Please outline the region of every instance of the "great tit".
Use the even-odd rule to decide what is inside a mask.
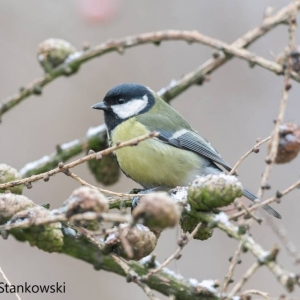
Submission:
[[[103,110],[110,146],[119,142],[126,141],[153,131],[159,132],[159,136],[145,141],[134,147],[126,147],[118,149],[114,154],[120,167],[125,174],[146,189],[160,188],[169,189],[179,186],[186,186],[198,175],[219,174],[224,171],[218,166],[221,166],[229,172],[231,168],[205,138],[199,135],[180,114],[164,101],[152,90],[145,86],[137,84],[121,84],[108,91],[103,101],[92,106],[95,109]],[[280,214],[266,204],[263,208],[269,213],[277,218],[281,218]],[[242,194],[252,201],[257,200],[256,196],[245,188]]]

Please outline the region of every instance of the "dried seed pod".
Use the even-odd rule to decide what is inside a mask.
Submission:
[[[108,211],[109,207],[107,198],[99,191],[95,189],[84,186],[82,186],[73,191],[70,197],[67,201],[66,206],[66,217],[70,217],[73,215],[90,211],[100,213]]]
[[[156,235],[145,226],[138,223],[135,227],[121,227],[120,232],[118,232],[111,234],[106,238],[105,243],[104,251],[107,253],[114,252],[123,257],[127,259],[138,260],[150,254],[155,248],[157,243],[157,239]],[[125,240],[126,244],[130,249],[126,251],[125,247],[125,243],[121,242]],[[132,256],[128,258],[128,254],[129,250],[131,252]]]
[[[178,207],[171,197],[165,194],[156,193],[158,194],[146,195],[141,197],[138,206],[133,210],[132,215],[135,220],[143,220],[144,224],[150,228],[158,228],[163,229],[169,227],[173,227],[178,224],[180,215]]]
[[[0,184],[16,180],[18,180],[22,179],[22,177],[20,173],[15,169],[5,164],[0,164]],[[0,188],[0,193],[4,193],[6,190],[10,190],[12,193],[17,194],[22,194],[23,186],[24,185],[16,185],[16,186],[8,188],[5,190],[1,190]]]
[[[0,223],[1,225],[8,221],[10,218],[18,212],[26,209],[35,205],[31,200],[26,197],[22,195],[18,195],[10,193],[6,194],[0,194]]]
[[[66,41],[61,39],[52,38],[44,41],[39,45],[37,54],[38,60],[41,65],[45,71],[45,72],[49,72],[61,64],[64,63],[67,58],[71,55],[77,53],[77,49],[73,45]],[[78,67],[75,71],[73,68],[72,72],[78,71]]]
[[[188,189],[188,202],[191,206],[193,208],[197,210],[211,210],[211,209],[228,205],[234,201],[237,197],[241,197],[243,193],[243,189],[242,185],[235,176],[228,175],[224,174],[218,175],[198,176],[192,183]]]
[[[295,124],[291,123],[287,123],[280,126],[280,130],[279,132],[280,138],[277,155],[275,161],[277,164],[281,164],[289,162],[295,158],[298,154],[300,150],[300,127],[299,127]],[[271,144],[269,142],[269,148]]]

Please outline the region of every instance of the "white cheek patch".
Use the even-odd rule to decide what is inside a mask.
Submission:
[[[111,106],[111,107],[113,111],[119,118],[124,119],[131,117],[138,114],[141,111],[146,107],[148,103],[148,99],[147,95],[145,95],[140,99],[133,99],[128,102],[123,104],[115,105]]]

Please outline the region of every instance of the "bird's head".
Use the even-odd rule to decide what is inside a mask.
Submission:
[[[154,92],[147,87],[142,85],[136,84],[122,84],[115,87],[108,91],[102,102],[99,102],[91,107],[95,109],[103,110],[105,114],[105,122],[107,123],[113,119],[118,120],[118,123],[137,115],[147,112],[155,103],[155,99]]]

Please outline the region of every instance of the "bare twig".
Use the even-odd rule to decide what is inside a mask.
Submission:
[[[257,259],[260,263],[266,265],[273,274],[280,284],[284,287],[289,291],[293,290],[296,283],[296,279],[293,273],[291,273],[285,270],[279,265],[276,262],[274,256],[272,252],[267,252],[254,240],[252,236],[246,233],[244,234],[240,234],[238,228],[232,224],[229,220],[225,219],[225,213],[222,221],[215,219],[214,215],[206,213],[198,212],[194,214],[198,219],[209,224],[212,223],[217,227],[223,231],[243,244]]]
[[[256,143],[256,145],[244,154],[237,162],[229,173],[229,175],[231,175],[235,173],[237,169],[243,161],[244,160],[253,152],[256,152],[260,146],[269,140],[270,140],[271,137],[268,137]]]
[[[267,204],[273,203],[274,202],[278,200],[278,196],[282,197],[286,195],[295,189],[297,189],[300,185],[300,180],[299,180],[283,191],[281,192],[277,192],[277,196],[274,196],[268,199],[254,205],[248,208],[249,213],[250,212],[254,211],[259,208]],[[231,220],[239,217],[247,213],[246,211],[240,211],[230,216],[230,218]]]
[[[244,292],[241,295],[243,299],[243,296],[250,295],[248,294],[258,295],[268,300],[269,298],[268,293],[267,293],[257,290],[251,289],[253,290],[248,290]]]
[[[232,58],[232,56],[220,53],[220,56],[217,58],[212,58],[208,60],[197,68],[189,73],[185,75],[180,79],[176,80],[172,80],[170,84],[165,88],[164,88],[158,93],[167,102],[193,85],[197,83],[201,82],[206,75],[210,74]],[[295,9],[300,10],[300,1],[293,1],[288,5],[284,7],[271,17],[264,19],[261,25],[252,29],[232,43],[231,46],[237,48],[243,48],[247,47],[259,38],[265,35],[269,31],[275,27],[280,24],[286,23],[290,18],[290,16],[294,13]]]
[[[71,221],[69,222],[83,221],[87,221],[100,220],[105,222],[120,223],[127,223],[131,224],[133,221],[131,214],[108,213],[84,212],[86,213],[78,214],[74,215],[68,218],[65,214],[53,214],[43,218],[34,220],[27,218],[14,223],[7,223],[3,225],[0,225],[0,230],[9,230],[17,228],[19,229],[26,228],[33,226],[45,225],[58,222],[64,222]]]
[[[232,289],[228,296],[228,298],[232,298],[233,297],[238,293],[239,293],[241,289],[244,285],[249,279],[258,269],[261,265],[260,263],[256,262],[246,271],[246,272],[243,276],[241,280],[237,283],[236,284]]]
[[[231,260],[229,269],[227,274],[224,280],[222,288],[221,295],[225,295],[223,294],[226,293],[228,287],[233,275],[234,271],[235,268],[239,260],[239,259],[242,249],[243,244],[240,242],[237,249],[234,254],[234,255]]]
[[[71,172],[67,174],[69,176],[81,184],[81,185],[90,187],[91,188],[96,189],[105,194],[112,195],[119,197],[129,197],[138,196],[135,194],[129,194],[119,193],[104,189],[100,188],[90,184],[84,180],[74,173],[72,172]]]
[[[124,250],[128,258],[131,259],[133,256],[133,250],[129,242],[126,237],[122,234],[121,229],[122,228],[118,227],[118,233],[119,233],[118,235],[121,242]]]
[[[47,176],[49,177],[61,172],[66,172],[70,169],[89,160],[97,158],[97,157],[106,155],[115,151],[118,149],[129,146],[137,145],[138,143],[150,138],[153,138],[159,135],[157,134],[159,133],[154,132],[147,134],[142,136],[123,142],[96,153],[90,154],[72,162],[66,165],[62,164],[58,167],[47,172],[36,175],[26,178],[18,180],[8,182],[0,185],[0,189],[5,189],[11,187],[18,186],[16,185],[26,184],[40,180]]]
[[[260,199],[267,184],[270,174],[272,168],[275,162],[278,150],[279,140],[279,135],[280,127],[282,123],[285,113],[289,90],[291,89],[290,79],[292,75],[292,60],[288,54],[288,65],[284,73],[284,86],[282,92],[282,98],[281,98],[279,111],[274,128],[271,138],[270,145],[270,150],[268,155],[266,158],[266,162],[267,164],[264,173],[263,173],[258,193],[258,198]],[[290,16],[289,23],[289,40],[288,44],[289,54],[295,47],[295,37],[296,23],[295,16],[297,11],[295,9]]]
[[[144,196],[141,194],[130,194],[114,192],[109,190],[100,188],[90,184],[84,180],[74,173],[72,172],[66,174],[71,177],[81,184],[81,185],[90,187],[91,188],[96,189],[105,194],[116,196],[121,198],[126,197],[126,198],[139,197]],[[152,195],[150,193],[146,195]],[[156,192],[155,194],[157,194]]]
[[[245,209],[243,210],[247,213],[244,213],[252,218],[252,219],[248,221],[254,220],[259,224],[261,224],[262,220],[263,219],[259,218],[256,216],[250,211],[249,210],[244,204],[243,202],[242,204],[241,200],[239,204],[242,209]],[[246,222],[249,224],[247,226],[249,231],[250,228],[251,223],[250,222]]]
[[[0,273],[8,285],[11,286],[11,284],[9,280],[5,274],[1,267],[0,268]],[[21,300],[20,295],[19,297],[18,293],[15,293],[16,296],[18,300]]]
[[[143,289],[146,295],[152,300],[159,300],[153,293],[152,291],[146,284],[142,283],[139,277],[135,271],[131,269],[127,262],[122,258],[114,254],[111,254],[111,256],[116,263],[119,264],[124,271],[130,278],[130,279]]]
[[[280,224],[275,223],[273,219],[273,218],[266,214],[265,217],[266,221],[267,219],[268,224],[282,243],[286,250],[291,256],[294,260],[295,265],[300,263],[300,253],[297,251],[296,247],[292,241],[288,238],[287,233],[284,227]]]
[[[185,246],[190,242],[197,233],[202,223],[203,222],[201,222],[197,224],[197,225],[191,233],[187,238],[185,242],[170,256],[161,264],[156,268],[155,269],[151,269],[143,278],[147,279],[151,276],[158,273],[159,272],[165,267],[173,260],[177,258],[184,247]]]

